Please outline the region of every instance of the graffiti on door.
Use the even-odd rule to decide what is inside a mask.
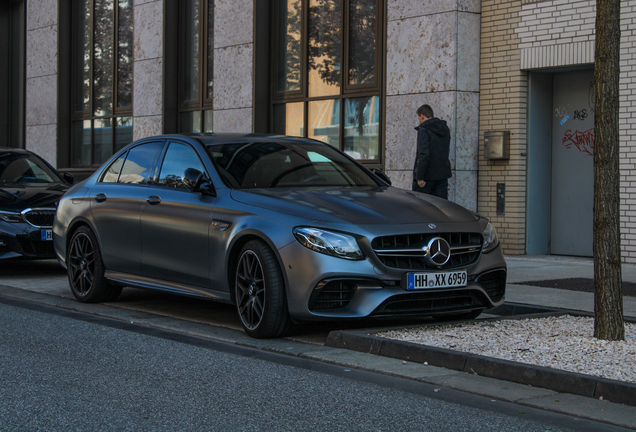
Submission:
[[[593,156],[594,142],[594,127],[583,132],[570,130],[566,131],[562,139],[562,143],[568,150],[574,146],[581,152],[591,156]]]

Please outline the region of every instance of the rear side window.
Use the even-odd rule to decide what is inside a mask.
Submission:
[[[183,173],[188,168],[193,168],[203,172],[204,170],[203,166],[195,152],[188,145],[173,142],[170,143],[162,165],[158,181],[158,185],[185,189],[186,187],[182,180]]]
[[[104,182],[110,182],[114,183],[118,181],[125,158],[126,154],[120,156],[117,160],[110,165],[103,177],[101,181]]]
[[[154,174],[152,171],[163,148],[163,142],[153,142],[144,144],[134,147],[113,162],[106,171],[101,181],[104,182],[117,182],[122,183],[145,184],[149,183],[153,180]]]

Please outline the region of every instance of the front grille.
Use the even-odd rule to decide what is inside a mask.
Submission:
[[[449,290],[445,291],[426,291],[396,295],[391,297],[381,304],[373,313],[373,315],[423,315],[460,310],[481,308],[485,308],[489,306],[481,297],[475,290]]]
[[[33,210],[29,210],[23,213],[23,217],[25,221],[35,227],[42,228],[51,228],[53,224],[55,213],[55,209],[35,209]]]
[[[375,238],[371,244],[380,261],[387,267],[409,270],[424,270],[428,268],[437,269],[446,269],[470,265],[476,262],[480,255],[483,241],[482,235],[478,233],[430,233],[426,234],[413,234],[389,236]],[[451,255],[449,261],[441,267],[436,266],[432,267],[426,264],[424,248],[428,245],[429,241],[437,236],[446,240],[451,248]]]
[[[316,288],[310,300],[309,309],[313,311],[322,310],[326,310],[341,309],[349,305],[349,304],[356,292],[356,285],[354,282],[341,280],[335,280],[333,281],[329,281]]]
[[[32,257],[46,258],[47,257],[55,257],[55,253],[53,243],[52,241],[45,241],[29,240],[28,238],[18,237],[17,239],[20,247],[22,250],[24,255]]]
[[[476,282],[480,284],[494,303],[500,301],[503,297],[505,293],[506,282],[507,274],[505,270],[498,270],[490,272],[481,275],[476,278]]]

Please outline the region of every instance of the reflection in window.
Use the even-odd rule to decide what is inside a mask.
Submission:
[[[340,99],[325,100],[311,101],[308,104],[309,126],[308,137],[322,141],[332,145],[338,148],[340,147]]]
[[[115,162],[110,165],[103,177],[101,181],[104,182],[118,182],[120,173],[121,173],[122,167],[125,160],[125,154],[117,158]]]
[[[204,169],[198,157],[190,147],[184,144],[176,143],[170,143],[168,150],[165,155],[158,182],[159,185],[185,189],[186,187],[182,180],[183,175],[185,170],[189,168],[193,168],[203,172]]]
[[[376,69],[376,0],[350,0],[349,65],[349,83],[353,85],[358,84],[366,84],[375,82]]]
[[[180,26],[179,45],[180,53],[179,82],[180,96],[179,131],[184,133],[189,132],[211,132],[213,127],[212,120],[213,84],[214,34],[214,0],[183,0],[180,4]]]
[[[380,99],[382,89],[378,74],[381,64],[382,41],[378,24],[383,21],[382,12],[385,7],[383,0],[277,0],[274,18],[276,22],[275,42],[277,49],[274,59],[277,89],[272,98],[274,132],[308,137],[321,140],[346,151],[358,159],[372,163],[380,163],[380,145],[381,141],[379,124],[381,108]]]
[[[100,165],[117,150],[132,141],[133,65],[133,0],[79,0],[74,2],[73,27],[72,72],[73,106],[71,158],[70,164],[74,167],[87,167]]]
[[[304,136],[304,103],[291,103],[289,104],[283,104],[274,106],[274,134],[296,136]]]
[[[376,96],[372,97],[366,97],[347,99],[345,103],[346,110],[345,115],[345,140],[344,151],[351,156],[360,160],[373,160],[378,158],[379,140],[379,97]]]
[[[129,151],[121,171],[119,178],[119,183],[148,183],[152,178],[151,171],[164,145],[158,142],[139,145],[134,147]]]
[[[311,0],[309,10],[309,40],[308,55],[309,69],[308,73],[309,97],[336,95],[340,93],[341,65],[342,19],[340,0]]]
[[[281,36],[278,41],[278,79],[277,90],[283,92],[300,90],[301,52],[301,0],[278,0],[278,11],[279,33]]]

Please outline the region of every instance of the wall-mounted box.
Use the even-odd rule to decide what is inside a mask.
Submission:
[[[484,135],[484,142],[485,146],[484,153],[486,160],[505,160],[509,159],[510,145],[510,131],[487,131]]]

